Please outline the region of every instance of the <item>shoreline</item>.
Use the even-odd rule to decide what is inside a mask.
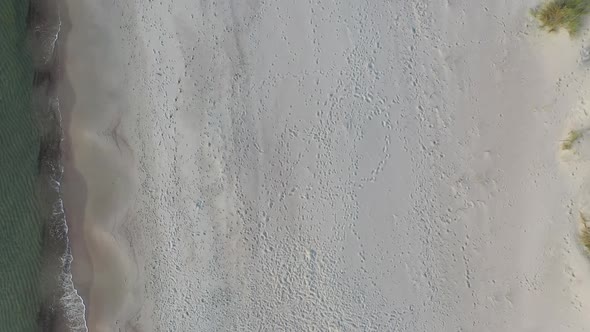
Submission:
[[[43,222],[43,243],[40,284],[42,296],[42,307],[36,319],[44,331],[57,331],[82,332],[87,331],[84,320],[84,306],[71,281],[71,250],[64,206],[61,183],[63,179],[64,169],[61,162],[64,134],[60,109],[59,86],[62,73],[59,44],[62,31],[62,19],[60,15],[59,0],[31,0],[28,19],[29,29],[29,38],[32,45],[33,64],[35,71],[33,83],[33,106],[40,132],[41,148],[39,154],[39,168],[40,206]]]
[[[61,119],[62,137],[60,148],[60,163],[63,169],[62,173],[61,190],[65,220],[67,227],[67,235],[69,243],[68,254],[70,258],[69,272],[73,289],[76,293],[71,295],[72,305],[76,302],[78,297],[81,304],[70,312],[65,312],[67,321],[67,315],[81,315],[81,317],[70,317],[69,325],[74,321],[79,321],[73,326],[67,326],[73,331],[94,331],[88,329],[87,318],[87,284],[80,281],[80,274],[85,275],[92,273],[92,270],[80,272],[79,266],[88,267],[84,262],[88,256],[81,234],[81,226],[76,222],[82,219],[86,198],[86,190],[85,183],[73,163],[71,143],[72,139],[69,130],[71,123],[71,111],[75,102],[75,95],[66,74],[66,70],[68,58],[65,48],[67,44],[67,39],[72,27],[69,19],[69,15],[63,1],[56,1],[60,13],[61,27],[59,37],[56,43],[56,51],[59,64],[57,68],[56,90],[59,101],[59,110]]]

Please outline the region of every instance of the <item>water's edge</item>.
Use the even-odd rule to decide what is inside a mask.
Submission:
[[[70,270],[72,258],[68,235],[68,230],[62,197],[61,183],[63,175],[62,154],[62,144],[64,136],[56,84],[62,71],[59,54],[58,42],[62,25],[58,0],[31,0],[28,18],[29,37],[32,50],[34,72],[33,91],[33,110],[38,120],[41,142],[39,154],[39,182],[42,217],[44,222],[43,237],[41,283],[42,306],[39,318],[42,331],[87,331],[84,315],[85,308],[81,298],[74,287]]]

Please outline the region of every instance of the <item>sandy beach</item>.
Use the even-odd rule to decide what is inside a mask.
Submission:
[[[586,128],[590,70],[582,53],[588,45],[587,31],[573,41],[564,33],[546,34],[528,13],[537,1],[445,1],[441,2],[335,1],[318,3],[295,1],[118,1],[62,0],[64,26],[60,41],[63,74],[59,97],[66,133],[64,148],[64,199],[72,247],[74,284],[85,302],[88,331],[590,331],[590,263],[577,239],[578,214],[588,208],[584,139],[577,143],[582,153],[562,154],[558,146],[570,129]]]

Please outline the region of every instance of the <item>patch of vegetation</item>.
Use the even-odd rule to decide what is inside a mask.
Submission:
[[[590,229],[588,228],[583,228],[581,231],[580,235],[580,239],[584,247],[590,252]]]
[[[582,20],[584,16],[590,12],[590,0],[551,0],[530,11],[532,15],[540,21],[541,27],[551,32],[555,32],[562,28],[566,29],[571,36],[575,36],[579,31],[582,25]]]
[[[590,228],[587,223],[587,220],[581,212],[580,213],[580,222],[582,226],[582,228],[580,232],[580,240],[586,249],[590,252]]]
[[[571,150],[575,142],[582,137],[583,134],[581,130],[571,130],[568,135],[566,139],[562,141],[561,148],[563,150]]]

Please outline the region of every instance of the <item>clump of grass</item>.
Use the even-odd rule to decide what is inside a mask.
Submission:
[[[590,229],[588,228],[583,228],[580,233],[580,240],[584,247],[590,252]]]
[[[580,222],[582,226],[582,228],[580,232],[580,240],[586,249],[590,252],[590,228],[587,223],[587,220],[584,215],[580,212]]]
[[[568,135],[566,139],[562,141],[561,148],[563,150],[571,150],[575,142],[582,137],[583,134],[581,130],[571,130]]]
[[[562,28],[566,29],[571,36],[575,36],[579,31],[581,27],[583,17],[590,12],[590,0],[551,0],[531,11],[532,15],[540,21],[541,27],[551,32],[555,32]]]

